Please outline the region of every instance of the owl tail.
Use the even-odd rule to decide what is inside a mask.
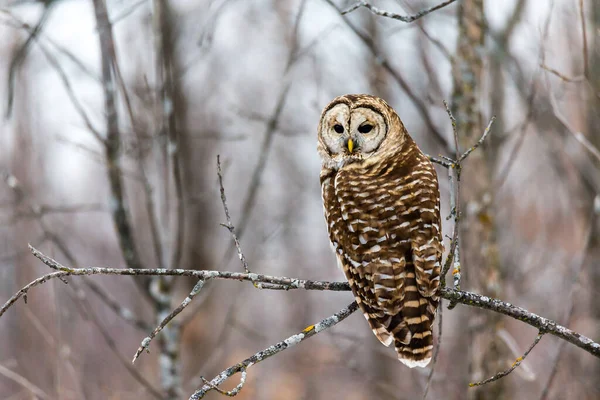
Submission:
[[[431,331],[427,331],[429,335],[426,338],[422,339],[413,338],[407,346],[399,341],[395,341],[395,348],[400,362],[411,368],[418,367],[426,367],[429,363],[432,357],[432,339]]]
[[[438,297],[422,297],[415,286],[415,290],[407,291],[403,303],[401,314],[397,315],[396,318],[402,316],[403,321],[407,326],[411,333],[409,341],[402,340],[402,337],[395,336],[394,345],[400,361],[404,364],[411,368],[418,367],[426,367],[429,363],[432,357],[433,342],[432,325],[438,302]],[[415,283],[408,280],[407,284],[410,285]]]

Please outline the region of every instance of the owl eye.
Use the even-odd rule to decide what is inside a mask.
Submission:
[[[367,124],[360,126],[358,129],[359,132],[365,134],[363,133],[368,133],[372,130],[373,126],[369,124]]]
[[[334,130],[338,133],[340,134],[344,132],[344,127],[342,125],[338,124],[337,124],[335,125],[334,126]]]

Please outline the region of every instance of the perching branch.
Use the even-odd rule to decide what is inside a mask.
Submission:
[[[145,276],[187,276],[202,280],[221,279],[275,284],[285,286],[287,290],[297,289],[312,290],[343,291],[351,291],[347,282],[315,281],[250,273],[250,274],[225,271],[170,269],[130,269],[91,267],[87,268],[71,268],[63,265],[30,246],[31,253],[55,271],[36,279],[25,286],[9,299],[0,309],[0,317],[21,298],[26,296],[30,289],[57,278],[63,278],[72,276],[107,275]],[[506,315],[536,328],[543,333],[547,333],[567,341],[595,356],[600,358],[600,345],[591,339],[558,324],[554,321],[540,316],[527,310],[503,301],[474,293],[446,288],[442,288],[439,293],[441,298],[474,307],[489,310]]]
[[[151,276],[189,276],[204,281],[212,279],[225,279],[243,281],[249,281],[255,283],[266,283],[284,286],[289,290],[294,289],[344,291],[349,291],[351,287],[345,282],[325,282],[304,280],[286,277],[278,277],[249,273],[239,273],[224,271],[218,271],[170,269],[130,269],[108,268],[70,268],[45,255],[34,248],[30,247],[32,254],[55,271],[39,278],[26,285],[8,300],[0,309],[0,317],[21,298],[26,298],[28,291],[34,287],[56,278],[64,278],[71,276],[108,275]],[[547,333],[560,338],[575,345],[596,357],[600,358],[600,344],[553,321],[506,302],[469,292],[455,290],[443,287],[440,291],[440,297],[458,304],[463,304],[500,313],[521,321],[538,329],[541,334]],[[354,311],[355,303],[331,317],[312,327],[249,358],[243,362],[225,371],[207,385],[198,391],[195,398],[218,385],[228,377],[247,368],[252,364],[256,363],[260,357],[266,358],[288,347],[295,340],[301,341],[339,322]],[[173,317],[182,310],[178,309],[171,313]],[[181,309],[190,302],[186,299],[182,305]],[[169,321],[165,320],[163,324]]]

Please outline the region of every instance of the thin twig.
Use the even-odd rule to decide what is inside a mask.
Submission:
[[[460,208],[460,179],[462,168],[462,162],[475,150],[481,146],[489,134],[496,117],[493,116],[479,139],[476,143],[461,154],[460,152],[456,119],[453,115],[446,101],[443,101],[447,113],[451,122],[455,148],[455,160],[442,156],[443,158],[447,159],[449,164],[448,171],[450,198],[450,214],[448,218],[453,218],[454,224],[450,250],[442,269],[441,282],[443,288],[446,284],[446,275],[452,265],[453,284],[456,290],[460,291],[461,274],[460,247],[459,232],[458,228],[461,215]],[[455,307],[456,303],[451,301],[448,308],[451,309]]]
[[[335,314],[323,320],[316,324],[306,327],[303,331],[273,345],[259,352],[239,363],[226,369],[194,393],[189,400],[198,400],[204,397],[209,391],[214,390],[226,380],[230,377],[239,372],[244,372],[253,365],[257,364],[262,361],[305,340],[337,324],[342,321],[358,309],[358,304],[354,302],[349,305]],[[243,380],[236,388],[238,393],[244,382]]]
[[[453,163],[448,161],[432,156],[428,155],[426,156],[430,159],[429,160],[446,168],[451,168],[453,164],[451,164]]]
[[[496,120],[496,116],[492,116],[488,124],[479,140],[471,147],[464,152],[458,159],[459,162],[461,162],[470,154],[480,146],[485,140],[489,134],[492,126],[495,120]]]
[[[469,384],[469,387],[474,387],[484,385],[491,382],[496,381],[508,375],[522,363],[534,347],[538,344],[542,337],[543,337],[544,333],[538,333],[538,334],[533,342],[523,355],[515,360],[509,368],[487,379]]]
[[[36,33],[35,28],[32,28],[10,12],[4,12],[12,19],[15,26],[27,31],[30,35],[30,37],[36,40],[40,49],[50,64],[55,70],[62,81],[67,94],[71,102],[86,126],[98,141],[102,142],[103,140],[98,130],[94,127],[83,106],[77,97],[69,79],[66,73],[54,55],[41,43],[37,41],[39,32]],[[9,103],[7,113],[10,113],[12,106],[11,104],[13,95],[9,93]],[[11,83],[13,78],[8,78]]]
[[[200,279],[193,288],[187,297],[183,300],[181,304],[165,317],[149,336],[143,339],[141,344],[135,354],[131,363],[135,363],[140,354],[145,350],[148,352],[148,348],[152,340],[173,318],[179,314],[190,304],[193,299],[201,290],[205,283],[205,280]]]
[[[536,96],[536,85],[535,80],[532,80],[530,93],[527,100],[528,108],[527,106],[528,112],[517,136],[516,142],[510,152],[504,167],[498,175],[495,186],[496,186],[497,190],[503,187],[506,182],[510,172],[514,165],[516,165],[515,160],[524,142],[524,140],[528,131],[527,129],[533,118],[534,112],[533,104]]]
[[[149,1],[147,0],[140,0],[135,3],[130,5],[129,7],[112,18],[111,19],[112,24],[115,25],[119,22],[125,19],[131,14],[137,10],[140,6],[145,4]]]
[[[576,131],[562,112],[558,104],[555,96],[552,90],[548,90],[548,94],[551,106],[555,117],[563,126],[567,131],[570,134],[582,145],[583,145],[588,152],[598,161],[600,161],[600,151],[590,142],[587,139],[583,133]],[[546,83],[550,88],[550,83],[546,75]]]
[[[589,80],[589,61],[587,41],[586,22],[584,4],[583,0],[579,0],[579,7],[581,23],[582,37],[582,47],[584,70],[583,75]]]
[[[242,252],[239,240],[235,232],[235,229],[232,223],[228,207],[227,202],[223,181],[221,165],[220,160],[220,155],[217,155],[217,172],[219,183],[221,199],[227,223],[221,225],[228,229],[234,241],[238,254],[240,260],[243,268],[246,273],[250,273],[246,259],[243,252]]]
[[[458,243],[458,225],[456,217],[456,207],[457,201],[455,179],[455,172],[454,167],[448,169],[450,200],[450,213],[447,218],[449,219],[454,216],[454,223],[450,249],[443,267],[440,280],[441,287],[446,287],[446,276],[452,265],[454,260],[454,256]]]
[[[343,15],[350,13],[361,7],[367,8],[370,12],[376,15],[401,21],[401,22],[410,23],[415,21],[427,15],[432,12],[442,8],[456,1],[457,0],[449,0],[432,7],[419,12],[413,15],[402,15],[384,10],[378,8],[372,5],[366,0],[361,0],[356,3],[352,6],[341,13]]]
[[[455,149],[455,161],[452,168],[448,170],[449,175],[451,212],[450,213],[454,218],[453,234],[450,253],[448,256],[442,272],[443,282],[445,285],[445,277],[451,264],[453,265],[452,275],[454,288],[460,290],[461,269],[460,254],[459,220],[461,216],[460,211],[460,183],[461,161],[471,153],[465,152],[461,157],[456,120],[451,111],[448,104],[444,99],[443,103],[447,113],[451,122]],[[456,303],[450,301],[449,309],[455,308]],[[484,131],[481,141],[487,136]]]
[[[27,25],[27,31],[29,32],[29,36],[25,42],[17,51],[10,63],[8,81],[8,89],[7,108],[5,116],[8,119],[11,115],[13,106],[15,89],[15,85],[17,70],[24,61],[32,44],[37,38],[43,29],[50,16],[56,2],[44,2],[44,9],[38,23],[32,28]]]
[[[588,150],[590,154],[594,156],[595,159],[599,162],[600,162],[600,150],[589,141],[582,132],[572,132],[573,135],[576,140]]]
[[[422,32],[426,39],[430,41],[442,54],[451,64],[454,62],[454,57],[441,41],[433,37],[429,33],[425,28],[423,23],[418,23],[417,26],[421,32]]]
[[[201,375],[201,379],[205,385],[209,386],[211,389],[216,391],[221,394],[229,397],[233,397],[237,395],[241,390],[245,384],[247,375],[247,371],[246,367],[242,367],[240,372],[241,372],[240,382],[235,388],[230,391],[225,391],[212,384],[211,382],[207,380]]]
[[[0,375],[15,382],[24,388],[32,394],[34,398],[45,399],[50,399],[50,397],[41,389],[35,385],[27,379],[21,375],[0,364]]]
[[[566,82],[581,82],[585,80],[586,79],[584,75],[581,75],[573,77],[569,77],[558,71],[544,64],[540,64],[540,68],[556,76],[562,80]]]

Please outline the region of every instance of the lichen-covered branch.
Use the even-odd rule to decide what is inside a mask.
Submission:
[[[149,336],[143,339],[141,344],[135,354],[133,358],[132,362],[133,364],[144,350],[148,351],[148,348],[152,340],[159,332],[163,330],[170,321],[179,314],[191,303],[193,299],[201,290],[204,285],[205,281],[200,279],[193,288],[188,296],[184,299],[180,305],[167,315],[153,331]]]
[[[203,398],[209,391],[217,389],[220,384],[238,372],[242,372],[242,381],[231,393],[227,393],[227,395],[233,396],[241,390],[245,381],[245,372],[252,366],[319,333],[337,324],[342,321],[357,310],[358,306],[356,302],[352,303],[338,312],[314,325],[309,326],[299,333],[291,336],[259,352],[239,363],[226,369],[197,391],[190,397],[190,400],[198,400]],[[218,392],[225,394],[221,391]]]
[[[543,333],[549,333],[570,343],[588,352],[596,357],[600,358],[600,344],[589,338],[560,325],[554,321],[540,316],[527,310],[503,301],[474,293],[463,291],[459,291],[446,288],[442,288],[440,296],[445,299],[474,307],[493,311],[510,317],[516,319],[536,328]]]
[[[534,340],[528,349],[524,353],[524,354],[516,359],[507,370],[502,371],[487,379],[469,384],[470,387],[481,386],[493,382],[502,378],[509,374],[521,364],[532,350],[539,342],[545,333],[539,333]]]
[[[127,269],[94,267],[86,268],[70,268],[63,265],[30,246],[33,255],[55,271],[36,279],[21,289],[6,302],[0,309],[0,317],[21,298],[26,296],[30,289],[53,279],[72,276],[107,275],[147,276],[187,276],[203,280],[220,279],[267,283],[285,286],[287,290],[297,289],[312,290],[343,291],[351,291],[347,282],[333,282],[306,280],[287,277],[280,277],[251,273],[250,274],[224,271],[169,269]],[[497,299],[475,293],[445,288],[440,289],[440,297],[450,301],[496,312],[518,320],[536,328],[541,332],[551,334],[579,347],[589,353],[600,358],[600,344],[587,337],[558,324],[554,321],[540,316],[525,309]]]

